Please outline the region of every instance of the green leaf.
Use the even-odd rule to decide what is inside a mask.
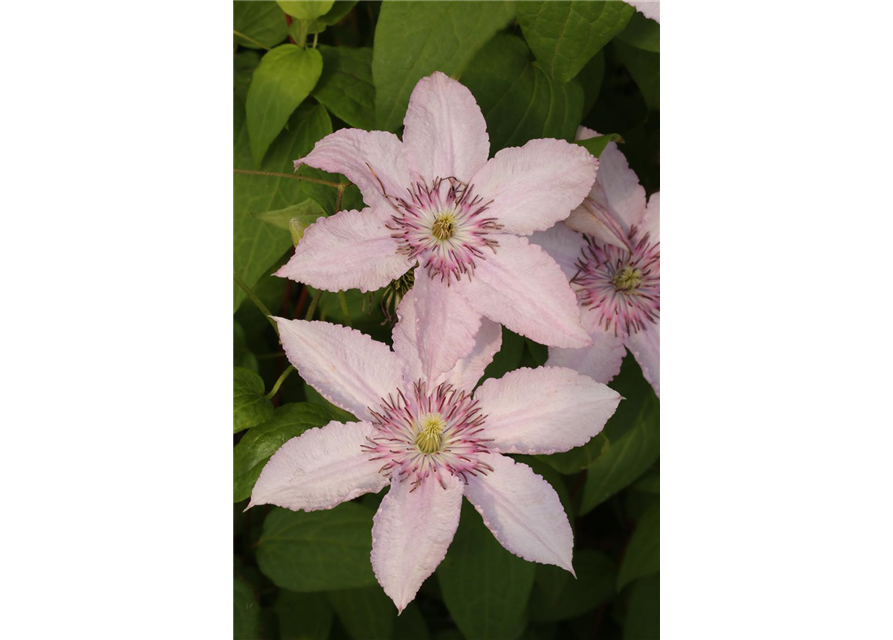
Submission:
[[[313,20],[329,12],[333,5],[335,0],[302,0],[298,1],[276,1],[280,8],[287,14],[295,18],[302,20]]]
[[[629,398],[621,402],[615,417],[611,419],[620,422],[631,422],[630,429],[619,438],[611,441],[605,452],[588,467],[586,480],[578,516],[587,513],[614,494],[629,485],[645,472],[659,457],[659,400],[652,394],[635,403]]]
[[[631,590],[623,636],[623,640],[657,640],[660,635],[660,583],[659,574],[637,582]]]
[[[610,558],[601,552],[587,549],[575,552],[573,563],[577,575],[576,579],[564,569],[549,565],[536,565],[536,574],[534,590],[530,602],[530,614],[532,620],[540,622],[558,621],[576,617],[610,600],[614,595],[614,587],[616,579],[616,571]]]
[[[383,2],[376,28],[372,70],[376,92],[375,100],[378,128],[390,131],[397,129],[402,123],[412,90],[420,79],[438,70],[452,77],[459,76],[483,44],[510,21],[514,8],[511,2],[454,2]]]
[[[584,94],[583,115],[584,119],[589,114],[596,102],[600,93],[605,71],[605,56],[602,50],[597,55],[592,58],[583,68],[578,77],[583,89]]]
[[[325,595],[321,593],[297,593],[281,589],[273,607],[278,617],[279,625],[279,640],[326,640],[329,636],[334,616],[333,611]]]
[[[304,229],[315,221],[320,217],[325,215],[320,206],[313,199],[307,199],[304,202],[281,209],[259,213],[250,214],[255,218],[262,221],[273,225],[281,229],[290,230],[293,226],[292,221],[297,220]]]
[[[513,640],[521,634],[526,622],[523,615],[533,585],[535,565],[518,558],[502,547],[485,526],[480,516],[469,503],[464,502],[459,527],[445,559],[436,571],[447,608],[459,629],[466,638],[486,638],[490,640]]]
[[[353,8],[357,4],[357,0],[336,0],[333,4],[330,10],[319,18],[320,21],[328,25],[334,25],[343,19]]]
[[[641,517],[631,538],[622,561],[617,582],[617,591],[622,590],[625,586],[633,581],[648,575],[659,572],[660,566],[660,502],[655,502]]]
[[[260,221],[251,214],[283,209],[312,197],[314,192],[306,186],[310,184],[287,178],[234,174],[233,179],[234,195],[233,268],[249,287],[254,287],[260,277],[288,250],[293,246],[289,232]],[[288,128],[274,141],[260,170],[290,174],[294,172],[293,160],[309,153],[316,141],[332,132],[331,120],[322,105],[308,106],[299,109],[290,119]],[[235,100],[234,126],[234,169],[255,170],[249,150],[247,129],[243,106]],[[234,285],[234,310],[238,308],[245,295],[239,287]],[[334,192],[333,188],[323,187]]]
[[[649,109],[658,110],[660,102],[660,53],[652,53],[629,45],[623,42],[618,41],[613,44],[618,60],[626,67],[642,94]]]
[[[506,147],[520,146],[534,138],[556,138],[572,141],[582,118],[583,91],[577,79],[565,84],[554,80],[535,62],[523,40],[515,36],[500,34],[493,38],[479,53],[462,78],[462,82],[470,89],[480,106],[486,120],[492,153]]]
[[[233,59],[234,63],[234,94],[243,105],[247,99],[247,95],[251,80],[255,69],[259,64],[261,57],[257,51],[248,50],[244,50],[234,55]]]
[[[588,61],[606,45],[613,37],[624,29],[635,9],[626,3],[610,1],[595,2],[588,0],[565,1],[541,0],[530,2],[520,2],[516,10],[519,23],[529,46],[545,70],[559,82],[564,83],[574,78]]]
[[[258,42],[267,48],[271,48],[280,43],[287,37],[287,24],[284,15],[275,2],[261,1],[246,1],[240,0],[233,2],[233,29]],[[256,49],[263,48],[254,42],[235,36],[236,42],[241,46]]]
[[[393,634],[394,640],[428,640],[429,634],[424,618],[421,613],[418,606],[413,602],[408,605],[395,621]]]
[[[234,640],[256,640],[259,636],[259,608],[255,600],[252,588],[245,582],[238,578],[234,578],[234,593],[233,604],[234,608],[233,625]]]
[[[660,25],[655,21],[647,18],[639,12],[635,12],[626,27],[617,37],[617,39],[635,47],[650,52],[659,53],[660,47]]]
[[[327,594],[331,604],[349,635],[356,640],[375,639],[386,639],[391,637],[397,616],[397,610],[393,603],[380,586],[377,584],[371,587],[340,591],[332,591]]]
[[[357,588],[377,584],[370,562],[371,544],[372,510],[357,503],[348,502],[330,510],[307,512],[296,512],[275,507],[265,518],[263,533],[257,545],[257,561],[261,571],[279,587],[299,592]]]
[[[233,348],[234,366],[246,368],[257,373],[259,369],[257,360],[247,344],[245,330],[239,322],[234,321],[233,327],[234,333]]]
[[[504,327],[502,327],[502,344],[500,349],[495,355],[491,363],[486,368],[481,380],[492,378],[500,378],[510,371],[514,370],[520,366],[526,345],[525,338],[512,332]]]
[[[593,464],[609,447],[608,435],[603,431],[584,445],[566,452],[543,456],[538,456],[540,460],[544,461],[562,474],[571,475],[579,472]]]
[[[248,498],[264,466],[271,456],[287,441],[302,434],[307,429],[321,427],[340,418],[321,405],[306,402],[302,403],[288,403],[277,408],[267,420],[247,433],[233,449],[233,480],[234,502],[239,502]]]
[[[594,137],[584,140],[577,140],[575,143],[585,148],[594,156],[598,158],[610,142],[622,142],[622,137],[618,134],[607,134]]]
[[[269,146],[287,123],[290,116],[311,92],[320,76],[322,69],[322,58],[318,50],[302,48],[291,44],[284,44],[269,51],[262,59],[255,72],[248,91],[246,110],[250,143],[255,164],[260,164]]]
[[[313,92],[313,96],[333,114],[351,126],[363,129],[375,129],[375,88],[372,81],[372,48],[332,47],[320,44],[319,49],[323,58],[323,72]]]
[[[233,372],[233,421],[234,433],[259,425],[269,419],[273,413],[273,404],[264,397],[264,382],[258,374],[248,369],[240,367],[234,367]]]

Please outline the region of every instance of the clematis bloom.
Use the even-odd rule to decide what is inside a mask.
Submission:
[[[644,375],[659,397],[660,393],[659,343],[660,339],[660,267],[659,192],[652,195],[646,204],[645,192],[617,145],[611,142],[601,154],[599,175],[589,195],[567,220],[544,232],[536,234],[531,241],[543,247],[561,266],[576,292],[582,312],[582,322],[592,339],[592,346],[580,349],[550,349],[547,364],[571,368],[606,384],[618,373],[627,347],[640,365]],[[581,126],[577,139],[589,138],[598,134]]]
[[[410,291],[400,305],[400,320],[394,329],[394,350],[353,329],[322,322],[276,319],[285,352],[302,377],[332,403],[353,413],[360,421],[344,424],[335,421],[287,441],[269,460],[255,485],[249,506],[271,504],[294,510],[325,510],[358,496],[390,487],[373,520],[371,561],[377,580],[401,612],[444,558],[459,523],[462,495],[469,499],[503,547],[525,560],[556,565],[572,572],[573,533],[555,490],[528,466],[502,454],[549,454],[580,446],[599,432],[617,407],[621,396],[606,386],[567,368],[518,369],[473,389],[502,343],[500,325],[484,319],[471,353],[450,370],[433,378],[425,378],[414,331],[419,309],[416,291]]]
[[[310,225],[290,261],[275,273],[331,292],[355,287],[365,292],[384,287],[413,268],[419,323],[414,329],[425,373],[431,379],[471,353],[483,316],[545,345],[580,348],[591,343],[582,327],[574,295],[556,262],[525,237],[563,220],[580,204],[594,183],[599,162],[583,148],[562,140],[536,139],[519,148],[504,149],[488,160],[489,144],[485,120],[469,89],[439,72],[420,80],[412,93],[405,118],[403,140],[389,132],[341,129],[319,141],[309,155],[294,162],[345,175],[360,188],[368,209],[339,212]]]

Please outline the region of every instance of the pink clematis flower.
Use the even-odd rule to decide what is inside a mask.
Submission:
[[[414,331],[419,309],[416,291],[410,291],[402,302],[394,333],[394,350],[353,329],[323,322],[277,319],[285,353],[304,379],[332,403],[353,413],[360,421],[344,424],[335,421],[286,442],[266,464],[253,490],[250,505],[271,504],[294,510],[331,509],[342,502],[391,486],[373,521],[371,562],[378,581],[401,612],[444,558],[459,523],[462,495],[468,498],[502,546],[523,559],[562,567],[572,572],[573,533],[555,490],[529,467],[502,454],[549,454],[580,446],[599,432],[617,407],[621,396],[606,386],[567,368],[521,369],[487,381],[472,393],[473,388],[501,345],[500,325],[484,319],[471,353],[450,370],[433,378],[425,378]]]
[[[626,0],[626,3],[634,7],[647,18],[654,20],[660,24],[660,5],[659,0]]]
[[[501,150],[490,160],[485,120],[469,89],[439,72],[419,81],[412,94],[404,122],[403,140],[388,132],[342,129],[319,141],[308,156],[294,162],[345,175],[360,188],[368,209],[339,212],[308,227],[292,258],[275,274],[330,291],[357,288],[364,292],[381,288],[413,269],[419,322],[415,330],[426,377],[434,379],[472,351],[482,315],[542,344],[564,347],[582,347],[591,343],[581,324],[573,293],[556,262],[524,237],[562,221],[580,204],[594,183],[599,161],[582,148],[558,139],[534,139],[522,147]]]
[[[619,371],[627,348],[632,352],[659,398],[660,392],[659,340],[660,336],[660,266],[659,193],[653,194],[646,204],[645,192],[617,145],[611,142],[601,155],[598,178],[589,195],[565,222],[532,237],[531,241],[543,247],[561,266],[574,288],[583,314],[582,321],[593,340],[593,345],[582,349],[551,348],[547,365],[568,367],[607,384]],[[581,126],[577,139],[586,139],[598,134]]]

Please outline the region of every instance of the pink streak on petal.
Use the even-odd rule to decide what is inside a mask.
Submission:
[[[592,188],[600,162],[580,146],[553,139],[537,139],[529,142],[522,147],[502,149],[471,179],[477,191],[485,200],[494,200],[487,212],[504,225],[503,233],[529,235],[535,231],[547,229],[557,222],[566,219],[572,210],[578,206]]]
[[[485,524],[508,551],[526,560],[559,566],[573,573],[572,561],[573,533],[557,493],[542,477],[534,473],[530,467],[498,453],[483,457],[495,470],[486,476],[471,478],[465,489],[465,494],[483,518]]]
[[[583,309],[583,324],[589,331],[593,342],[592,346],[576,349],[550,348],[546,365],[565,367],[572,369],[601,383],[608,383],[619,373],[623,359],[626,353],[622,336],[615,336],[613,332],[607,332],[596,323],[598,315],[590,309]]]
[[[566,226],[562,221],[547,230],[534,233],[529,240],[531,244],[539,246],[560,266],[565,275],[569,280],[575,276],[578,270],[576,263],[583,255],[583,249],[587,245],[582,235]]]
[[[483,115],[470,91],[460,83],[438,71],[417,83],[410,100],[404,122],[403,147],[408,166],[430,182],[437,177],[446,178],[451,176],[467,183],[487,161],[489,153],[489,140]]]
[[[376,290],[385,286],[408,271],[412,266],[403,255],[397,253],[398,243],[391,237],[392,231],[385,226],[391,218],[390,209],[381,204],[376,207],[357,211],[343,211],[333,216],[320,218],[307,228],[291,259],[274,274],[280,277],[284,277],[328,291],[336,291],[357,288],[364,292]]]
[[[409,171],[403,156],[402,144],[395,134],[379,131],[369,132],[357,129],[341,129],[317,142],[312,152],[303,158],[295,161],[296,168],[302,163],[325,171],[343,174],[360,189],[367,205],[372,206],[383,200],[382,188],[391,196],[404,196],[410,183]]]
[[[601,431],[609,418],[614,414],[621,398],[619,394],[608,387],[570,369],[555,367],[542,367],[535,369],[523,368],[510,372],[501,378],[486,380],[474,394],[486,416],[484,437],[494,439],[488,449],[499,453],[548,454],[565,451],[584,444]]]
[[[333,421],[324,427],[311,429],[285,443],[267,462],[253,490],[249,506],[271,504],[294,510],[310,511],[333,508],[340,503],[370,492],[379,492],[387,483],[387,479],[377,472],[381,463],[369,460],[369,456],[360,449],[361,445],[377,433],[371,424],[363,422],[343,424]]]
[[[472,352],[481,323],[481,315],[459,293],[460,288],[467,286],[468,282],[442,281],[439,277],[430,278],[420,266],[415,272],[414,301],[417,318],[416,337],[424,378],[429,381],[436,380],[456,366],[457,362]]]
[[[459,291],[478,312],[514,331],[545,345],[576,348],[591,345],[591,340],[580,324],[580,315],[575,295],[560,267],[544,250],[522,237],[501,235],[495,255],[487,254],[486,260],[479,260],[471,282],[463,282]]]
[[[645,330],[637,332],[626,339],[627,346],[640,365],[644,376],[652,386],[659,399],[660,395],[660,323],[658,322]]]
[[[337,406],[349,411],[361,419],[372,419],[366,407],[378,407],[381,399],[391,393],[402,384],[402,363],[387,345],[378,342],[354,329],[319,321],[290,320],[274,317],[279,329],[280,339],[289,360],[295,367],[303,379],[328,400]]]
[[[413,600],[423,582],[431,575],[444,558],[458,526],[459,521],[463,486],[457,478],[447,475],[442,478],[446,489],[433,477],[427,478],[416,490],[411,492],[412,483],[407,481],[393,481],[374,518],[371,560],[376,577],[386,593],[394,601],[399,613]]]

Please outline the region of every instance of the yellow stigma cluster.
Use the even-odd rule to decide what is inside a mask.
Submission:
[[[642,276],[640,270],[628,266],[617,272],[613,279],[613,284],[618,291],[632,291],[639,287]]]
[[[443,241],[450,239],[453,235],[454,229],[455,218],[453,214],[448,212],[444,212],[437,215],[432,227],[432,233],[438,240]]]
[[[440,450],[442,443],[442,432],[446,424],[440,413],[430,413],[422,416],[418,426],[419,428],[415,438],[415,443],[423,454],[431,454]]]

